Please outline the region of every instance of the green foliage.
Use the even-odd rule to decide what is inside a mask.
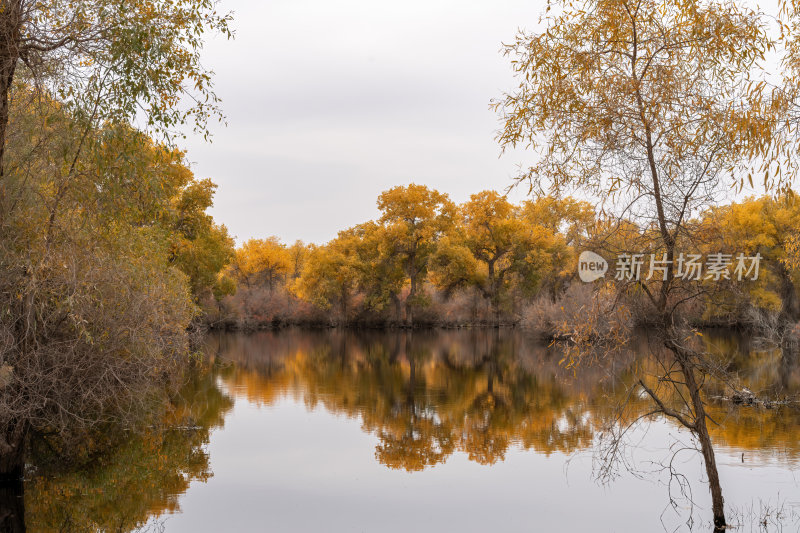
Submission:
[[[174,236],[171,246],[171,262],[188,275],[193,294],[197,298],[210,291],[216,295],[229,294],[233,292],[230,281],[219,277],[220,272],[228,265],[234,255],[234,240],[229,236],[225,226],[215,224],[212,217],[205,212],[213,203],[213,193],[216,186],[210,179],[198,181],[192,180],[185,184],[173,199],[171,209],[167,216],[166,224],[170,226]]]
[[[0,436],[0,454],[8,451],[20,426],[51,442],[51,446],[65,454],[84,458],[102,444],[90,437],[98,425],[118,425],[134,428],[162,408],[164,395],[175,388],[189,355],[187,328],[197,311],[192,297],[215,288],[221,270],[233,249],[224,227],[217,226],[205,212],[211,204],[212,182],[195,180],[181,152],[164,148],[131,127],[111,122],[99,130],[57,102],[40,98],[40,105],[29,107],[23,97],[12,110],[16,132],[8,141],[3,217],[0,226],[0,285],[0,337],[10,340],[0,346],[0,358],[13,369],[13,377],[0,392],[4,414]]]
[[[80,112],[87,117],[120,123],[128,123],[143,114],[146,128],[159,133],[175,132],[175,128],[187,122],[193,123],[198,131],[205,132],[208,119],[221,116],[209,71],[202,67],[200,57],[204,39],[208,33],[231,37],[230,15],[218,13],[215,0],[139,0],[122,2],[114,0],[87,0],[83,1],[51,0],[28,3],[20,0],[10,0],[1,16],[17,24],[23,39],[13,34],[3,36],[6,40],[16,38],[15,48],[25,70],[22,76],[44,83],[49,93],[76,113]],[[15,10],[20,10],[19,20],[14,20]]]

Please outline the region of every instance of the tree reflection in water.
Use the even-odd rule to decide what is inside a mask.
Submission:
[[[360,419],[363,429],[379,437],[376,458],[388,467],[417,471],[444,461],[455,451],[463,451],[472,460],[486,465],[502,460],[511,446],[546,454],[567,453],[591,447],[600,431],[610,424],[624,425],[638,419],[649,407],[647,400],[630,395],[635,368],[650,364],[643,349],[607,363],[599,356],[596,363],[574,373],[561,368],[559,350],[529,340],[519,330],[475,329],[454,331],[359,332],[335,330],[315,332],[300,331],[264,332],[247,335],[220,335],[211,339],[214,351],[233,363],[224,380],[252,402],[269,405],[288,395],[312,409],[320,405],[328,411]],[[712,402],[708,410],[717,422],[731,420],[712,429],[713,436],[723,444],[766,453],[779,446],[793,462],[800,458],[800,444],[794,436],[800,425],[800,413],[795,409],[772,410],[732,408],[728,402]],[[703,337],[709,350],[738,354],[734,361],[745,380],[775,394],[793,395],[800,383],[800,372],[792,357],[782,357],[779,351],[761,352],[748,350],[728,333]]]
[[[520,331],[489,329],[452,331],[423,331],[363,332],[338,330],[262,332],[251,334],[222,334],[209,336],[210,372],[195,376],[184,389],[182,398],[161,429],[130,439],[126,445],[97,460],[88,470],[55,472],[42,469],[25,482],[26,524],[21,523],[19,491],[0,492],[0,526],[5,531],[61,531],[129,530],[153,523],[151,518],[178,511],[178,500],[193,480],[205,481],[211,476],[206,448],[211,430],[221,426],[236,397],[257,405],[272,405],[286,398],[361,421],[362,429],[376,436],[375,458],[386,467],[413,472],[436,466],[459,451],[475,462],[489,466],[503,460],[510,449],[527,449],[546,455],[590,449],[610,424],[624,425],[638,418],[650,404],[630,392],[631,382],[650,362],[633,351],[628,357],[604,359],[575,373],[561,368],[559,350],[527,340]],[[718,445],[747,450],[748,455],[780,458],[791,464],[798,464],[800,415],[796,409],[741,409],[724,402],[710,404],[708,413],[721,424],[712,431]],[[800,380],[796,359],[773,350],[749,351],[728,335],[706,335],[706,350],[738,354],[733,361],[736,371],[761,392],[768,391],[774,396],[795,394]]]
[[[98,458],[85,469],[61,472],[45,471],[29,477],[25,482],[24,501],[28,531],[63,531],[67,532],[128,531],[144,526],[151,517],[179,510],[178,500],[193,480],[206,481],[211,475],[206,448],[211,430],[222,425],[226,414],[233,407],[233,400],[216,386],[217,369],[212,368],[191,376],[160,428],[154,428],[144,434],[132,436],[120,447]]]

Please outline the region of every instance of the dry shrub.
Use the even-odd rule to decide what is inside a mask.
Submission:
[[[492,320],[489,303],[475,288],[468,288],[455,291],[449,295],[430,289],[430,306],[419,314],[424,316],[434,323],[451,327],[460,326],[489,324]]]
[[[262,286],[240,286],[235,295],[225,297],[221,302],[210,299],[204,302],[205,318],[208,325],[213,328],[242,329],[261,329],[293,325],[326,326],[345,325],[380,328],[405,325],[404,301],[408,296],[408,288],[403,290],[394,303],[390,300],[380,306],[372,305],[362,292],[351,295],[347,309],[347,317],[342,317],[342,309],[338,306],[323,309],[293,296],[282,284],[271,290]],[[432,326],[455,327],[493,325],[495,321],[490,309],[489,302],[478,290],[472,287],[456,290],[448,294],[437,290],[430,284],[426,284],[425,289],[418,294],[419,305],[414,308],[414,323],[418,326]],[[501,323],[508,325],[517,323],[518,317],[515,313],[507,312]]]
[[[611,288],[601,284],[585,284],[572,283],[555,301],[547,296],[541,296],[523,309],[521,325],[545,340],[551,341],[558,340],[568,341],[576,345],[588,343],[604,343],[623,344],[627,339],[628,333],[634,325],[633,317],[627,307],[619,302],[617,295]]]
[[[99,430],[111,427],[134,429],[163,407],[164,400],[180,383],[181,372],[188,357],[187,327],[194,312],[185,276],[175,268],[165,267],[165,256],[147,239],[130,238],[123,247],[72,242],[42,251],[41,255],[4,249],[0,263],[0,308],[4,311],[0,316],[0,366],[4,372],[0,390],[0,453],[11,453],[29,431],[46,439],[54,449],[67,455],[86,455],[98,447]]]
[[[216,328],[241,329],[247,330],[296,324],[323,325],[331,322],[330,313],[324,311],[307,302],[299,300],[288,292],[283,285],[270,290],[266,287],[259,286],[249,287],[239,287],[234,295],[227,296],[220,302],[206,303],[207,314],[206,319],[209,325]]]

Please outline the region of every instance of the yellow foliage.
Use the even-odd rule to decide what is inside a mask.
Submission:
[[[270,237],[266,239],[251,239],[245,242],[240,248],[236,249],[231,266],[231,271],[235,278],[248,287],[257,283],[264,283],[269,286],[270,290],[274,289],[279,280],[284,279],[293,266],[293,260],[285,245],[281,243],[277,237]]]

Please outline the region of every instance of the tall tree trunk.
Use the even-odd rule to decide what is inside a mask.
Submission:
[[[0,443],[0,484],[7,483],[13,483],[22,479],[24,471],[25,457],[25,448],[27,429],[27,424],[20,421],[10,421],[7,427],[9,428],[2,437],[2,443]]]
[[[8,533],[24,533],[26,530],[25,523],[24,500],[24,487],[21,479],[14,482],[0,484],[0,531]]]
[[[694,424],[691,428],[697,437],[700,444],[712,498],[712,508],[715,531],[723,531],[726,525],[724,510],[724,502],[718,470],[716,463],[713,447],[706,421],[707,417],[699,386],[695,377],[691,355],[677,344],[674,338],[667,339],[666,346],[675,354],[685,380],[685,384],[689,392],[691,402],[694,413]]]
[[[2,11],[0,11],[0,210],[5,202],[5,152],[9,114],[10,93],[17,64],[20,58],[21,18],[21,0],[4,0],[2,4]]]
[[[724,511],[724,501],[712,443],[705,421],[705,414],[703,410],[703,418],[698,420],[697,436],[700,443],[712,498],[712,508],[715,531],[723,531],[726,525],[726,521]]]
[[[498,295],[497,288],[494,282],[490,282],[488,297],[489,309],[492,325],[498,326],[499,322],[499,308]]]
[[[10,421],[7,427],[11,428],[2,436],[2,449],[0,453],[0,531],[11,533],[24,533],[26,529],[25,524],[23,481],[27,423]]]
[[[406,318],[406,325],[409,327],[413,327],[413,308],[416,294],[417,290],[417,283],[416,274],[414,271],[410,277],[410,290],[405,304]]]
[[[692,354],[680,346],[681,339],[670,325],[671,317],[667,309],[669,293],[674,276],[674,256],[677,231],[683,221],[673,222],[675,234],[671,233],[665,212],[650,120],[647,115],[641,90],[639,73],[637,71],[637,43],[638,37],[634,26],[634,46],[631,58],[631,74],[635,84],[635,96],[639,114],[639,119],[644,127],[646,155],[653,187],[652,192],[660,234],[666,252],[667,268],[658,298],[651,297],[655,306],[662,315],[663,331],[666,335],[664,344],[676,356],[686,383],[695,417],[692,425],[688,427],[699,439],[712,497],[712,508],[715,531],[723,531],[726,525],[722,492],[712,444],[706,423],[706,416],[699,386],[695,378]]]
[[[470,311],[471,313],[471,317],[473,325],[478,322],[479,309],[478,308],[479,304],[479,300],[481,296],[477,289],[473,289],[471,307]]]
[[[494,325],[498,325],[499,321],[499,312],[497,298],[498,300],[498,289],[494,266],[496,259],[492,259],[487,262],[488,272],[489,301],[490,309],[490,315]]]
[[[800,315],[800,302],[798,299],[796,289],[790,273],[786,267],[779,261],[777,262],[778,275],[780,282],[779,293],[782,303],[781,314],[782,326],[790,325],[796,321]]]
[[[402,302],[396,293],[392,292],[391,296],[391,300],[394,306],[395,318],[398,324],[402,322],[403,318]]]
[[[346,288],[342,288],[341,293],[341,325],[347,325],[348,317],[347,318],[348,310],[348,292]]]

